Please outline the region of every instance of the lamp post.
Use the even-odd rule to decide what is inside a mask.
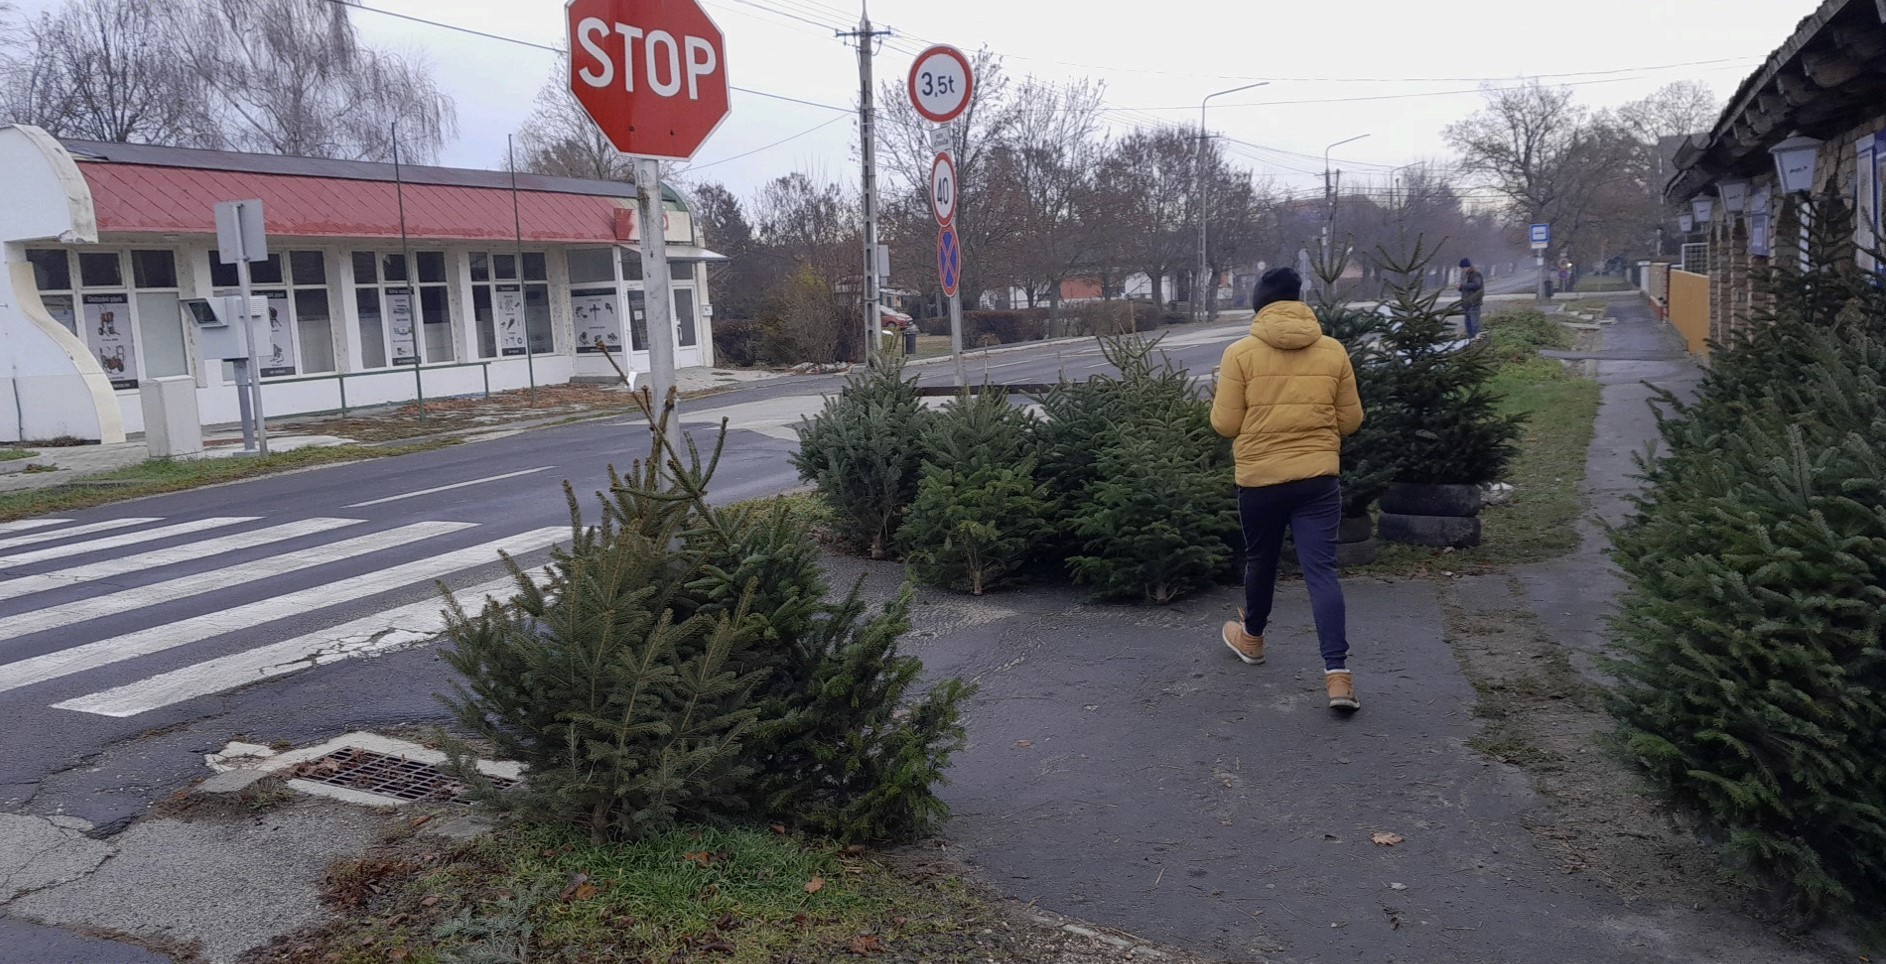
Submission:
[[[1335,196],[1330,167],[1330,153],[1336,147],[1352,143],[1371,136],[1368,132],[1329,144],[1324,153],[1325,165],[1324,169],[1326,200],[1326,222],[1323,233],[1323,253],[1324,263],[1328,264],[1335,209]]]
[[[1212,93],[1202,99],[1195,176],[1198,211],[1198,267],[1195,279],[1192,314],[1195,321],[1204,321],[1207,285],[1206,276],[1209,269],[1207,251],[1207,228],[1205,166],[1207,133],[1206,128],[1206,107],[1211,99],[1260,87],[1267,86],[1269,82],[1259,82]]]
[[[1801,135],[1797,133],[1773,146],[1770,151],[1775,160],[1780,187],[1784,194],[1808,193],[1812,191],[1816,170],[1817,154],[1822,141]]]

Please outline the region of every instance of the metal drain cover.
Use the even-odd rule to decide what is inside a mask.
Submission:
[[[282,772],[282,776],[409,802],[446,803],[459,802],[470,789],[434,764],[357,747],[343,747],[323,756],[296,764]],[[500,789],[509,789],[519,781],[490,775],[489,780]]]

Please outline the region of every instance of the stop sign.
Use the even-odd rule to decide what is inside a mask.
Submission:
[[[571,58],[570,86],[575,96],[616,149],[627,154],[677,160],[689,159],[730,112],[723,34],[695,0],[570,0],[566,8]]]

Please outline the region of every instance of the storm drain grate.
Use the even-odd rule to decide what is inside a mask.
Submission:
[[[354,747],[346,747],[322,757],[296,765],[284,776],[411,802],[458,802],[469,790],[464,784],[448,775],[436,765]],[[499,789],[509,789],[519,781],[490,775],[488,779]]]

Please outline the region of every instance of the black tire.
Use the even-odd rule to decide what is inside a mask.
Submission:
[[[1337,563],[1339,568],[1352,568],[1371,564],[1376,561],[1379,553],[1379,544],[1374,538],[1360,541],[1339,543],[1337,547]]]
[[[1378,521],[1378,531],[1381,538],[1392,542],[1431,547],[1469,548],[1480,544],[1482,535],[1481,519],[1474,517],[1407,515],[1384,512]]]
[[[1474,485],[1425,485],[1402,483],[1393,483],[1385,490],[1379,501],[1383,514],[1422,516],[1473,517],[1478,514],[1484,503],[1481,488]]]
[[[1339,526],[1338,537],[1339,544],[1359,543],[1373,539],[1373,521],[1371,517],[1365,514],[1360,516],[1342,518]]]

